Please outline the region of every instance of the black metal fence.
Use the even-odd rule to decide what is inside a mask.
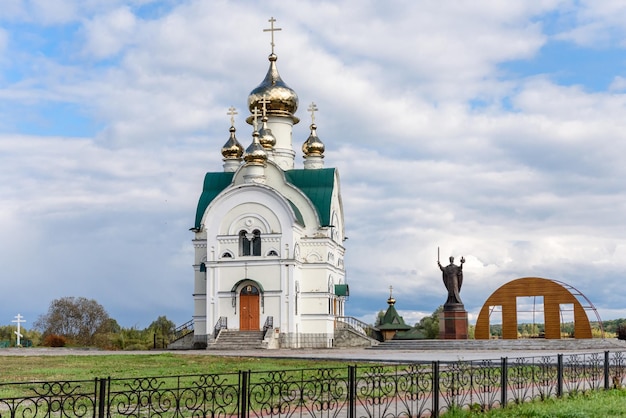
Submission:
[[[494,360],[368,365],[263,372],[243,371],[237,373],[135,378],[107,378],[82,381],[0,383],[0,418],[73,417],[308,417],[405,417],[438,416],[452,408],[471,408],[475,410],[487,410],[514,403],[623,386],[626,382],[626,352],[607,352],[510,358]]]

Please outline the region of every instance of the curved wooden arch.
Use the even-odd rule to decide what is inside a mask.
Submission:
[[[561,339],[560,324],[560,304],[574,304],[574,337],[578,339],[585,339],[592,338],[591,326],[585,310],[575,296],[563,285],[553,280],[535,277],[527,277],[514,280],[505,284],[495,291],[485,302],[480,312],[476,323],[475,334],[475,339],[490,339],[489,311],[491,306],[502,306],[502,339],[517,339],[518,328],[517,317],[517,297],[544,296],[545,339]]]

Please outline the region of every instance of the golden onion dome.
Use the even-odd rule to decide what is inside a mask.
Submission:
[[[267,107],[267,114],[271,116],[287,116],[292,118],[296,124],[299,120],[294,115],[298,107],[299,100],[295,91],[288,86],[281,78],[276,67],[277,55],[273,53],[268,56],[270,63],[268,71],[264,80],[248,95],[248,106],[251,113],[254,108],[262,109],[261,101],[264,97],[269,100]],[[247,122],[251,124],[251,119],[248,118]]]
[[[311,156],[323,156],[325,149],[323,142],[318,138],[316,131],[316,126],[313,122],[310,126],[311,133],[307,140],[303,143],[302,148],[303,153],[306,157]]]
[[[267,160],[267,154],[265,150],[259,141],[259,134],[256,130],[253,133],[253,140],[250,146],[246,150],[243,158],[247,163],[252,164],[264,164]]]
[[[240,144],[236,138],[235,133],[236,130],[234,126],[231,126],[229,130],[230,132],[230,136],[229,138],[222,148],[221,153],[225,159],[238,159],[242,157],[244,150],[243,146]]]

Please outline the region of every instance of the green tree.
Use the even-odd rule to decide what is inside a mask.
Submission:
[[[168,341],[174,332],[175,328],[176,328],[175,323],[170,320],[165,316],[159,316],[156,320],[151,323],[148,328],[149,333],[154,334],[159,338]]]
[[[70,342],[78,345],[89,346],[95,345],[98,334],[109,333],[112,323],[109,316],[104,307],[94,300],[81,297],[65,297],[51,301],[47,314],[40,316],[34,324],[35,328],[41,330],[44,337],[48,335],[60,335],[66,337]]]
[[[375,325],[373,326],[377,326],[381,324],[385,314],[385,311],[381,310],[380,310],[377,315],[376,318]]]
[[[441,305],[429,316],[422,318],[414,327],[423,334],[425,338],[430,339],[434,339],[438,338],[439,332],[439,315],[443,310],[443,306]]]

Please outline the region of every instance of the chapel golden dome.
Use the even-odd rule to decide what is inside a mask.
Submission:
[[[243,146],[237,141],[235,134],[236,130],[234,126],[231,126],[229,130],[230,132],[230,136],[229,138],[222,148],[221,153],[225,159],[238,159],[242,157],[244,150]]]
[[[310,126],[311,133],[307,140],[303,143],[302,148],[303,153],[306,157],[313,156],[322,156],[325,150],[325,146],[322,142],[317,135],[316,130],[316,126],[313,122]]]
[[[288,86],[281,78],[276,67],[277,55],[272,52],[269,56],[270,65],[265,78],[248,96],[248,106],[251,113],[254,108],[261,110],[262,106],[261,102],[265,97],[269,102],[266,107],[268,116],[284,116],[292,118],[294,124],[299,122],[298,118],[294,116],[297,109],[299,100],[295,91]],[[249,117],[246,122],[251,123],[251,118]]]
[[[253,133],[253,141],[249,147],[246,150],[243,158],[247,164],[258,165],[264,165],[268,158],[267,154],[265,150],[259,141],[259,133],[255,130]]]
[[[267,116],[263,120],[263,124],[261,129],[259,131],[259,141],[263,148],[267,150],[272,150],[276,144],[276,139],[273,134],[270,128],[267,127]]]

